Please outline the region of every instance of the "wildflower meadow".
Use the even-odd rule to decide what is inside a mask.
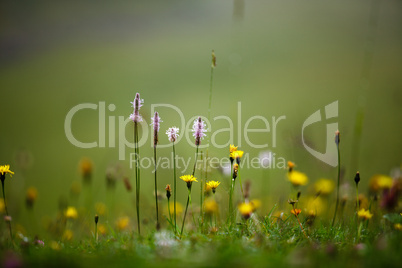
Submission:
[[[237,0],[188,2],[178,1],[94,3],[80,3],[43,1],[33,4],[8,1],[4,4],[4,25],[0,31],[0,86],[2,90],[0,152],[0,267],[369,267],[399,267],[402,260],[402,197],[401,133],[402,41],[399,28],[402,16],[400,3],[384,1],[324,3],[320,1],[284,1],[254,2]]]

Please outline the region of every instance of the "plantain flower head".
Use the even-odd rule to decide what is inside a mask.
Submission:
[[[158,133],[160,129],[160,122],[163,122],[159,116],[158,112],[155,112],[154,117],[150,119],[152,120],[151,126],[152,124],[154,131],[154,146],[157,145],[158,141]]]
[[[133,102],[129,102],[131,103],[134,110],[132,114],[130,114],[130,119],[134,122],[139,123],[137,122],[142,122],[142,117],[139,113],[139,109],[141,108],[144,101],[142,100],[144,99],[140,99],[140,94],[138,93],[136,93],[136,96]]]
[[[201,141],[206,135],[204,132],[206,132],[205,126],[206,128],[205,122],[200,118],[202,117],[198,117],[194,122],[192,130],[193,131],[193,135],[195,139],[195,145],[198,146],[200,145]]]
[[[179,136],[179,128],[175,127],[173,127],[169,128],[166,132],[166,133],[168,136],[168,138],[170,142],[174,142],[176,141],[178,136]]]

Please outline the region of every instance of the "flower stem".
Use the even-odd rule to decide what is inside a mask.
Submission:
[[[357,212],[359,212],[360,208],[359,199],[358,184],[356,186],[356,202]]]
[[[156,144],[154,147],[154,159],[155,167],[154,171],[155,179],[155,193],[156,211],[156,215],[157,221],[156,228],[158,231],[160,226],[159,221],[159,216],[158,203],[157,186],[157,174],[156,157]]]
[[[338,175],[337,190],[337,194],[335,210],[332,222],[331,227],[333,227],[335,222],[337,211],[339,203],[339,196],[340,178],[340,170],[341,160],[340,153],[339,142],[337,145],[338,163]]]
[[[304,235],[308,240],[308,237],[305,232],[300,221],[298,216],[295,216],[297,220]]]
[[[194,177],[197,162],[198,158],[198,153],[199,147],[197,144],[196,149],[195,161],[192,174]]]
[[[184,226],[187,213],[189,204],[191,201],[191,188],[190,186],[188,193],[188,197],[186,207],[184,216],[181,230],[181,237],[183,234]]]
[[[175,231],[174,229],[175,234],[177,233],[177,229],[176,214],[176,163],[175,154],[175,150],[174,141],[173,143],[173,159],[174,175],[174,221]]]
[[[137,228],[139,236],[140,234],[140,220],[139,201],[140,184],[140,180],[139,165],[138,167],[139,162],[138,157],[139,159],[138,136],[138,129],[137,122],[134,122],[134,134],[135,154],[135,168],[136,188],[136,203],[137,223]]]
[[[5,193],[5,187],[4,182],[5,180],[3,176],[1,180],[2,184],[2,189],[4,204],[7,217],[8,216],[9,216],[7,205]],[[8,223],[10,235],[11,240],[13,240],[11,225],[11,223],[9,220]]]
[[[95,241],[97,244],[98,240],[98,232],[97,223],[95,223]]]
[[[244,199],[244,195],[243,190],[241,179],[240,172],[240,166],[239,164],[238,172],[238,176],[241,190],[242,196],[243,200]]]

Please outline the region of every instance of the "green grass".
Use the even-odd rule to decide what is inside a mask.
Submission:
[[[184,239],[180,240],[174,238],[174,234],[167,229],[157,233],[152,232],[140,238],[129,232],[117,233],[113,235],[101,236],[97,244],[92,237],[86,237],[79,241],[65,242],[58,242],[60,249],[52,249],[49,241],[45,241],[45,247],[35,246],[30,243],[23,243],[20,239],[16,239],[14,249],[28,267],[40,266],[44,267],[58,265],[62,267],[92,267],[110,265],[118,267],[123,267],[135,264],[139,267],[186,267],[190,265],[196,267],[229,267],[233,266],[256,267],[319,267],[324,264],[330,267],[361,267],[398,267],[401,260],[401,247],[402,231],[393,231],[390,222],[374,226],[371,222],[368,228],[363,228],[360,244],[356,244],[356,231],[353,221],[345,219],[345,225],[337,225],[331,229],[329,221],[323,222],[317,222],[311,227],[305,226],[310,239],[305,238],[302,234],[292,215],[282,221],[277,221],[276,217],[252,217],[246,227],[244,222],[239,222],[238,226],[230,231],[224,225],[215,233],[202,233],[198,231],[187,233]],[[3,241],[2,246],[4,250],[8,247]]]

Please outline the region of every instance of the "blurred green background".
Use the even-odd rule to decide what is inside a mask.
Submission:
[[[106,111],[106,116],[128,116],[132,111],[130,103],[138,91],[145,102],[141,112],[149,124],[151,104],[168,103],[179,108],[188,120],[197,115],[207,116],[212,48],[217,56],[212,99],[212,117],[226,115],[234,120],[234,144],[238,143],[237,104],[242,103],[242,129],[246,120],[254,115],[265,116],[271,124],[272,117],[287,116],[278,124],[276,148],[272,148],[272,133],[249,134],[254,144],[267,143],[276,156],[296,162],[298,169],[306,173],[312,182],[321,177],[336,179],[336,169],[321,162],[307,152],[301,142],[302,124],[312,113],[335,101],[339,100],[339,118],[330,122],[338,121],[341,134],[342,167],[345,171],[344,180],[352,182],[356,168],[360,171],[364,190],[370,177],[376,173],[389,174],[391,169],[401,165],[402,37],[402,1],[229,1],[62,1],[2,1],[0,11],[0,85],[2,100],[0,107],[1,123],[0,164],[10,164],[15,176],[5,181],[12,216],[23,219],[25,189],[34,185],[40,193],[34,210],[38,219],[56,214],[60,197],[70,201],[70,188],[73,181],[82,182],[77,163],[84,157],[89,157],[94,163],[92,202],[106,202],[106,170],[112,165],[121,165],[134,186],[134,173],[129,167],[128,154],[134,150],[126,148],[126,161],[118,160],[118,139],[116,148],[104,148],[82,149],[75,147],[66,139],[63,122],[69,110],[78,104],[103,102],[116,105],[116,111]],[[94,110],[84,110],[74,117],[72,128],[74,135],[83,142],[96,141],[98,136],[98,113]],[[274,169],[269,174],[269,191],[272,195],[271,206],[290,191],[283,170]],[[134,216],[134,192],[128,193],[119,179],[115,191],[115,210]],[[322,121],[307,129],[305,134],[310,146],[321,152],[325,150],[326,122]],[[142,171],[142,197],[144,206],[150,208],[153,204],[153,167]],[[180,126],[180,119],[172,110],[164,108],[159,111],[162,119],[160,143],[167,144],[166,129],[174,125]],[[262,169],[242,170],[242,178],[252,180],[252,197],[260,198]],[[215,169],[210,177],[224,182],[219,192],[221,200],[227,200],[228,179]],[[166,184],[172,182],[173,170],[159,170],[159,189],[162,193]],[[177,146],[177,154],[186,157],[193,156],[195,150],[183,139]],[[254,149],[243,140],[241,149],[249,153],[250,158],[257,156],[262,149]],[[228,148],[222,149],[211,147],[208,154],[219,157],[228,157]],[[149,131],[148,143],[140,148],[143,156],[152,157],[151,136]],[[184,204],[187,193],[184,182],[178,182],[179,201]],[[356,138],[356,122],[361,114],[364,118],[360,138]],[[212,122],[212,130],[229,127],[225,121]],[[170,156],[171,147],[158,150],[159,156]],[[228,133],[217,136],[221,144],[227,143]],[[127,125],[126,138],[132,142],[132,127]],[[194,202],[198,205],[199,185],[195,185]],[[262,128],[262,121],[255,121],[249,127]],[[153,210],[149,209],[143,217],[153,217]]]

